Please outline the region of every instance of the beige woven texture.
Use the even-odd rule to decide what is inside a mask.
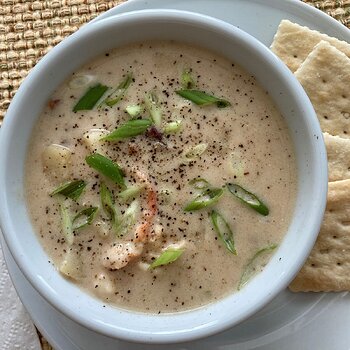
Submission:
[[[76,31],[82,25],[88,22],[98,15],[113,7],[123,1],[73,0],[54,0],[50,1],[0,0],[0,92],[0,125],[11,100],[23,79],[25,78],[29,71],[38,61],[45,54],[65,37]]]
[[[82,25],[90,21],[95,17],[125,0],[108,1],[90,0],[54,0],[50,1],[0,0],[0,124],[11,101],[20,84],[30,70],[39,60],[45,54],[65,37],[76,31]],[[309,1],[304,1],[330,15],[348,27],[350,27],[350,0],[326,1]],[[43,349],[52,349],[43,338]]]

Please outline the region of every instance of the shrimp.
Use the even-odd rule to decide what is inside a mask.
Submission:
[[[157,214],[157,195],[154,187],[143,173],[137,170],[136,174],[139,179],[146,184],[147,190],[147,209],[144,210],[142,214],[142,223],[136,227],[134,237],[131,241],[123,242],[115,244],[106,251],[103,257],[103,266],[111,270],[121,269],[142,255],[144,244],[148,242],[152,236],[151,234],[155,218]]]
[[[154,186],[150,186],[148,190],[147,201],[148,209],[143,212],[143,222],[136,228],[135,233],[135,241],[137,242],[141,242],[145,243],[146,242],[150,239],[152,226],[153,226],[154,219],[157,214],[157,197],[156,192],[153,187]]]
[[[102,263],[104,267],[108,268],[110,270],[117,270],[122,268],[132,261],[138,258],[142,254],[143,248],[143,244],[136,243],[132,242],[125,242],[119,243],[114,245],[108,249],[105,253],[103,257]]]

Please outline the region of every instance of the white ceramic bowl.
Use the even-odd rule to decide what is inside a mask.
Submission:
[[[290,71],[264,46],[252,37],[227,23],[205,16],[187,12],[164,10],[146,10],[114,16],[84,27],[57,46],[39,62],[22,84],[11,104],[2,127],[0,145],[0,219],[5,240],[16,262],[28,280],[41,295],[57,309],[73,320],[102,334],[131,341],[161,343],[187,341],[210,335],[228,328],[242,321],[263,307],[287,285],[300,268],[312,247],[319,229],[325,205],[327,186],[327,163],[322,134],[314,111],[305,93]],[[121,45],[149,39],[173,39],[205,47],[239,64],[256,77],[274,100],[287,121],[295,147],[298,169],[298,187],[296,207],[289,229],[281,245],[263,272],[256,277],[242,290],[219,301],[192,311],[160,315],[144,314],[122,310],[111,306],[104,307],[102,302],[86,294],[73,284],[62,277],[48,261],[48,257],[43,250],[32,227],[26,208],[24,193],[25,159],[32,130],[43,107],[55,89],[66,77],[83,64],[96,56]]]

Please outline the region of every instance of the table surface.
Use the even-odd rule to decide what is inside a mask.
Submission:
[[[48,1],[18,0],[2,0],[0,7],[0,126],[8,107],[20,84],[34,65],[54,46],[67,36],[73,33],[82,25],[88,22],[100,14],[125,1],[122,0],[109,1],[93,0],[52,0]],[[346,26],[350,29],[350,0],[302,0],[305,2],[325,12]],[[44,338],[40,336],[43,349],[48,350],[52,349]]]

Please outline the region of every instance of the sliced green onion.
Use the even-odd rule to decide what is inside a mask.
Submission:
[[[126,188],[124,179],[124,175],[122,170],[119,165],[108,158],[98,153],[95,153],[85,158],[88,165],[117,184],[121,186],[122,190]]]
[[[128,73],[124,80],[115,88],[103,102],[110,107],[111,107],[117,104],[124,96],[133,79],[132,73]]]
[[[200,156],[204,153],[208,146],[206,143],[201,143],[189,149],[183,154],[183,158],[186,162],[190,162],[194,160]]]
[[[203,106],[215,104],[220,108],[224,108],[230,106],[231,104],[229,101],[215,97],[204,92],[197,90],[190,90],[182,89],[184,90],[180,90],[176,91],[177,94],[186,99],[189,100],[197,105],[201,105]]]
[[[100,190],[100,196],[102,207],[104,211],[108,216],[111,221],[112,229],[116,232],[118,231],[118,227],[120,223],[118,219],[117,211],[116,210],[113,199],[112,194],[106,185],[102,182],[101,181]]]
[[[59,205],[60,205],[60,210],[62,221],[62,227],[65,238],[68,245],[72,245],[74,240],[74,236],[73,232],[72,221],[70,217],[69,209],[65,205],[64,201],[61,201]]]
[[[136,136],[142,134],[152,125],[152,121],[149,119],[133,119],[135,120],[130,120],[116,129],[106,136],[102,137],[101,140],[104,141],[118,141],[127,138]]]
[[[146,108],[152,120],[157,127],[161,126],[162,117],[162,113],[159,101],[157,96],[154,91],[147,93],[144,100]]]
[[[279,246],[277,244],[273,244],[268,246],[267,246],[257,251],[254,255],[248,262],[244,269],[239,282],[238,286],[238,290],[239,290],[258,272],[257,270],[260,265],[261,269],[266,263],[266,259],[269,254],[275,249]]]
[[[99,84],[96,85],[88,89],[85,93],[80,99],[74,107],[73,110],[75,112],[82,110],[92,110],[107,90],[108,88],[109,87]]]
[[[223,217],[217,212],[213,210],[210,215],[211,219],[214,229],[225,246],[232,254],[237,255],[237,253],[235,247],[233,233],[230,227]]]
[[[192,89],[195,87],[196,83],[194,79],[191,74],[191,70],[187,69],[185,69],[182,74],[181,79],[181,83],[184,89]]]
[[[135,185],[127,187],[127,189],[119,193],[118,196],[121,200],[125,202],[132,198],[136,196],[142,191],[145,186],[143,185]]]
[[[269,214],[269,210],[267,206],[255,195],[247,191],[247,190],[236,184],[228,183],[227,187],[232,194],[238,198],[244,203],[249,206],[262,215],[266,216]]]
[[[149,269],[153,269],[157,267],[169,264],[175,261],[183,254],[184,250],[184,249],[167,248],[149,267]]]
[[[134,118],[140,115],[144,110],[143,106],[139,105],[130,105],[126,107],[125,110],[132,118]]]
[[[194,211],[202,209],[210,206],[214,204],[219,200],[223,193],[224,192],[222,188],[211,188],[213,189],[208,189],[206,190],[201,194],[197,196],[194,200],[190,202],[185,206],[184,211]]]
[[[189,181],[190,186],[191,185],[196,189],[208,189],[210,186],[209,182],[206,180],[202,178],[195,178]]]
[[[86,186],[86,185],[85,181],[81,180],[74,180],[76,181],[72,181],[66,182],[62,184],[49,194],[52,196],[59,194],[72,199],[75,201],[79,198],[83,191]]]
[[[181,129],[182,124],[182,120],[178,120],[176,121],[170,122],[165,125],[163,129],[164,133],[168,134],[175,133],[179,132]]]
[[[136,223],[137,215],[139,211],[139,202],[135,199],[129,206],[126,210],[119,225],[118,224],[117,233],[119,237],[123,236],[127,234],[130,227]]]
[[[98,207],[89,207],[84,209],[77,213],[77,215],[73,218],[72,222],[72,226],[73,230],[77,230],[91,224],[98,210]]]

